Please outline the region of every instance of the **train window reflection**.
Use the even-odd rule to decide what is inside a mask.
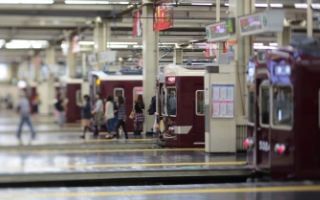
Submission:
[[[114,91],[114,97],[119,97],[120,96],[125,97],[124,94],[124,89],[122,88],[115,88]]]
[[[196,91],[196,114],[199,115],[204,115],[204,91],[202,90],[200,91]]]
[[[293,121],[292,108],[292,102],[293,104],[292,95],[292,87],[290,86],[274,86],[273,89],[273,125],[287,125],[291,126]]]
[[[262,86],[260,92],[260,103],[261,109],[260,107],[261,112],[260,117],[261,124],[265,125],[269,125],[270,113],[270,99],[269,86]]]
[[[176,95],[176,88],[168,88],[167,91],[168,96],[167,99],[167,112],[169,116],[176,116],[176,108],[177,104]]]
[[[255,108],[254,110],[255,105],[254,96],[254,90],[253,86],[249,86],[248,101],[248,121],[252,123],[254,122]]]

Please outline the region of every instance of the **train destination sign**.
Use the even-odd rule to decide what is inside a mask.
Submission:
[[[210,42],[225,41],[229,39],[230,34],[234,33],[235,31],[235,20],[234,18],[230,18],[230,19],[212,24],[206,26],[206,29],[207,41]]]
[[[283,29],[283,20],[285,15],[284,11],[280,10],[269,10],[263,12],[239,17],[239,21],[238,19],[240,30],[241,36],[252,35],[258,34],[260,33],[277,32],[281,32]]]

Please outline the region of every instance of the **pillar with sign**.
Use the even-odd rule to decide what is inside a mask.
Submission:
[[[142,14],[143,34],[142,38],[143,42],[143,97],[145,102],[149,103],[155,94],[156,77],[157,73],[158,63],[159,50],[158,49],[159,33],[153,30],[154,25],[153,21],[154,13],[154,6],[151,4],[146,4],[142,9]],[[144,131],[147,133],[150,132],[153,127],[154,123],[154,116],[145,115]]]

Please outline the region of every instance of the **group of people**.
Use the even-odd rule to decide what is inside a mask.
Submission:
[[[80,138],[85,138],[86,131],[90,129],[90,122],[91,116],[93,117],[94,131],[94,137],[99,137],[99,126],[105,125],[108,132],[105,139],[120,138],[119,131],[121,127],[127,140],[128,138],[128,134],[126,126],[126,121],[127,119],[125,102],[124,97],[120,96],[116,96],[115,98],[111,95],[107,95],[107,100],[104,107],[102,97],[100,93],[97,93],[95,97],[96,97],[96,101],[93,108],[91,108],[90,97],[87,95],[84,96],[84,103],[80,105],[82,110],[82,120],[83,134]],[[143,97],[140,94],[135,102],[133,111],[134,119],[134,135],[139,136],[141,135],[144,119],[143,111],[144,107]]]

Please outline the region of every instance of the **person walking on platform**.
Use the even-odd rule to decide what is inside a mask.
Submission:
[[[83,135],[79,137],[85,139],[85,135],[87,130],[90,130],[90,124],[91,112],[90,97],[88,95],[84,95],[84,102],[81,106],[81,104],[78,105],[81,107],[82,113],[82,121]]]
[[[29,101],[26,97],[25,93],[21,91],[20,96],[18,108],[18,112],[19,111],[21,117],[19,126],[17,134],[17,137],[21,145],[21,136],[22,128],[24,123],[27,123],[29,127],[32,134],[31,140],[32,139],[33,141],[34,137],[35,139],[36,133],[31,122],[30,117],[30,105]]]
[[[106,126],[108,133],[106,136],[106,138],[108,138],[115,134],[114,131],[114,109],[113,96],[109,95],[108,95],[106,104],[105,109],[105,114]]]
[[[35,94],[37,95],[33,98],[32,103],[33,110],[32,108],[32,110],[34,115],[38,115],[39,113],[39,106],[41,102],[40,99],[39,94]]]
[[[118,101],[118,97],[116,96],[113,103],[114,116],[113,121],[113,132],[115,133],[117,132],[116,127],[118,123],[119,119],[118,121],[118,107],[117,103]]]
[[[92,113],[94,120],[94,124],[95,128],[94,137],[98,137],[99,135],[99,125],[100,127],[103,123],[104,125],[103,108],[103,102],[101,98],[101,94],[99,93],[97,93],[96,96],[96,102],[93,110]]]
[[[67,109],[66,105],[67,107],[67,100],[65,100],[62,94],[59,94],[58,97],[58,99],[55,105],[56,110],[59,112],[59,119],[58,123],[60,127],[64,127],[63,126],[65,122],[65,118]]]
[[[143,95],[138,95],[137,99],[134,106],[135,113],[134,116],[134,136],[141,136],[141,131],[142,133],[144,119],[143,110],[145,107],[144,102],[142,96]]]
[[[111,139],[115,137],[119,138],[119,130],[120,126],[121,126],[125,134],[125,138],[128,139],[128,134],[126,128],[126,122],[125,124],[126,118],[126,111],[124,102],[124,98],[122,96],[118,96],[118,104],[117,102],[118,110],[118,120],[119,120],[116,127],[116,135],[112,135],[109,137],[107,137],[107,139]]]

